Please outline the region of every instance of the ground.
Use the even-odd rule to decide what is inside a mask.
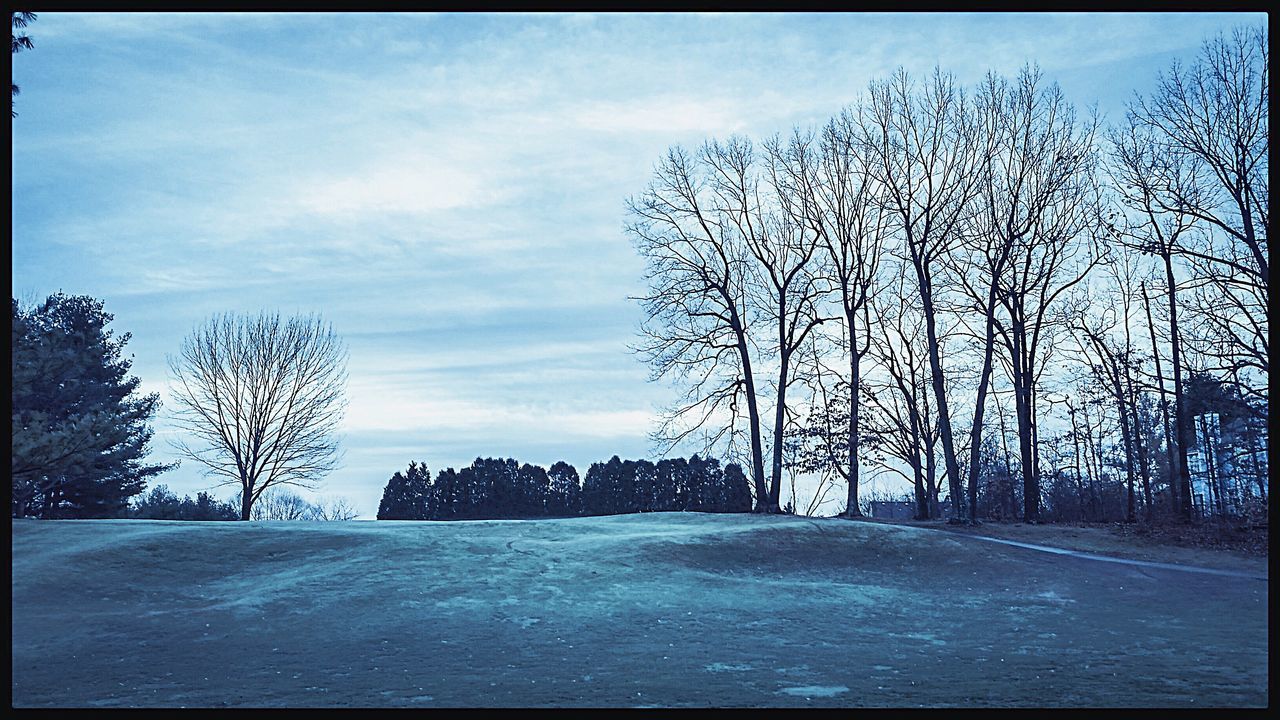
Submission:
[[[15,706],[1150,706],[1170,707],[1265,706],[1269,699],[1266,580],[1127,565],[1041,552],[930,529],[830,519],[664,513],[539,521],[285,523],[281,522],[13,521],[13,702]]]

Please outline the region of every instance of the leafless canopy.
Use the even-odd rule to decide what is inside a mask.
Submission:
[[[330,327],[315,316],[287,318],[263,313],[255,317],[228,314],[213,317],[188,336],[178,356],[168,359],[173,377],[173,402],[177,409],[175,422],[195,440],[194,444],[179,438],[174,445],[181,454],[203,465],[209,474],[222,479],[223,484],[239,484],[242,492],[242,517],[247,520],[254,502],[269,488],[287,485],[313,488],[315,481],[335,468],[338,460],[337,429],[345,409],[346,349]]]

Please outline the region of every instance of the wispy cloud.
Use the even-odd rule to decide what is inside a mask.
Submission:
[[[1083,105],[1096,100],[1112,108],[1174,53],[1193,52],[1204,35],[1260,14],[796,14],[532,14],[42,14],[30,30],[37,48],[14,57],[14,81],[23,86],[13,133],[13,277],[15,293],[86,292],[102,297],[131,341],[144,388],[164,390],[164,361],[194,324],[214,311],[321,312],[349,337],[352,349],[347,468],[332,481],[371,515],[386,477],[421,449],[453,464],[478,454],[519,452],[587,461],[642,450],[653,413],[673,393],[643,381],[648,372],[624,350],[635,329],[641,266],[622,231],[625,197],[641,190],[665,148],[738,133],[758,137],[823,120],[898,65],[923,73],[937,63],[969,82],[990,68],[1008,73],[1033,60]],[[166,479],[174,488],[205,486],[188,467]]]

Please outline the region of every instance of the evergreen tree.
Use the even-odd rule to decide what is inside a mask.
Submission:
[[[204,491],[199,491],[194,501],[189,498],[184,498],[178,509],[178,519],[182,520],[203,521],[231,521],[238,520],[240,515],[237,509],[228,503],[219,501],[208,493]]]
[[[592,463],[582,485],[583,515],[606,515],[621,512],[619,499],[622,462],[616,454],[607,463]]]
[[[687,462],[680,458],[662,459],[656,464],[654,478],[654,511],[670,511],[683,510],[685,476],[687,475]]]
[[[694,510],[702,512],[715,512],[719,510],[719,461],[705,457],[700,457],[696,454],[689,459],[689,471],[687,471],[687,499],[685,505],[685,510]]]
[[[553,516],[574,516],[582,514],[582,490],[580,486],[579,477],[575,468],[563,461],[559,461],[552,466],[548,472],[549,480],[549,486],[547,504],[547,514]]]
[[[729,463],[724,467],[722,484],[723,492],[723,501],[719,511],[724,512],[750,512],[752,508],[752,501],[749,482],[740,466],[735,463]]]
[[[427,519],[429,514],[430,474],[426,465],[411,461],[405,474],[395,473],[387,484],[378,511],[377,520],[418,520]]]
[[[147,479],[175,465],[144,463],[153,432],[149,422],[159,407],[159,394],[138,395],[139,378],[127,376],[132,363],[122,352],[131,335],[116,336],[105,327],[115,317],[104,311],[102,302],[86,296],[66,296],[58,292],[42,304],[26,310],[12,300],[12,512],[14,516],[65,517],[116,517],[126,510],[129,498],[142,492]]]
[[[34,45],[29,35],[18,30],[25,28],[36,19],[36,14],[31,12],[11,12],[11,40],[12,54],[16,54],[24,50],[33,49]],[[20,92],[19,86],[11,81],[11,117],[16,118],[16,97]]]
[[[151,488],[147,493],[138,497],[129,509],[128,517],[140,519],[198,521],[232,521],[240,519],[238,509],[229,503],[218,501],[206,492],[200,491],[194,500],[187,495],[180,500],[166,485],[161,484]]]
[[[636,461],[628,460],[623,463],[620,478],[620,498],[622,505],[619,511],[625,513],[648,512],[652,510],[651,499],[653,495],[654,483],[654,467],[652,463],[644,459]]]
[[[429,494],[428,506],[425,518],[432,520],[454,519],[462,516],[462,509],[460,498],[462,479],[453,468],[448,468],[439,472]]]
[[[520,467],[518,478],[519,482],[521,500],[516,517],[543,517],[547,515],[547,506],[549,494],[550,480],[547,473],[543,468],[526,463]]]
[[[131,508],[129,513],[131,517],[142,519],[177,519],[181,501],[166,485],[160,484],[151,488],[147,493],[140,495]]]

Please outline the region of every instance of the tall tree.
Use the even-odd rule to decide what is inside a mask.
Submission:
[[[719,512],[747,512],[752,509],[749,483],[740,466],[735,463],[730,463],[724,466],[722,477],[722,492],[720,493],[721,503],[718,509]]]
[[[336,432],[345,408],[346,349],[330,327],[317,316],[284,318],[264,313],[255,316],[217,315],[196,328],[169,363],[174,380],[173,399],[178,409],[174,422],[197,440],[194,445],[181,438],[174,445],[181,454],[204,466],[207,473],[241,488],[241,519],[249,520],[254,502],[269,488],[291,485],[312,489],[320,478],[336,467],[338,456]]]
[[[627,200],[632,219],[626,226],[638,251],[647,262],[648,293],[639,299],[646,316],[640,330],[644,339],[637,349],[653,366],[653,379],[672,378],[687,384],[681,403],[670,411],[657,436],[670,448],[703,430],[707,447],[727,439],[732,445],[744,405],[757,512],[769,510],[769,490],[765,483],[760,407],[752,365],[752,341],[748,330],[756,314],[747,304],[750,261],[742,230],[746,220],[734,205],[734,179],[716,173],[718,146],[707,143],[695,158],[680,148],[672,148],[658,166],[647,190],[640,197]]]
[[[755,261],[751,269],[757,280],[752,285],[765,318],[774,330],[769,346],[773,352],[770,357],[776,367],[768,512],[781,512],[780,499],[787,431],[792,419],[789,414],[788,391],[795,380],[795,360],[814,328],[826,320],[819,311],[818,304],[823,294],[824,279],[807,270],[815,264],[818,245],[808,227],[797,219],[800,213],[793,203],[794,198],[784,190],[787,180],[782,148],[775,137],[767,146],[767,187],[761,189],[753,176],[754,152],[750,142],[740,141],[715,146],[717,172],[728,181],[725,188],[739,228]]]
[[[996,157],[1006,190],[998,194],[1001,241],[1010,245],[1004,268],[996,278],[994,297],[1004,315],[993,323],[996,334],[1004,346],[1010,380],[1013,387],[1024,490],[1024,520],[1031,522],[1038,520],[1040,500],[1036,402],[1039,379],[1050,363],[1054,336],[1068,321],[1059,306],[1105,255],[1106,244],[1102,241],[1100,191],[1095,172],[1097,157],[1092,143],[1097,122],[1077,125],[1075,113],[1056,85],[1042,88],[1037,70],[1024,69],[1009,96],[1003,123],[1011,134],[997,143],[1002,149]]]
[[[1163,152],[1157,135],[1131,112],[1123,125],[1113,129],[1110,135],[1112,184],[1128,214],[1111,226],[1119,240],[1133,248],[1159,259],[1168,318],[1168,340],[1174,413],[1171,451],[1180,513],[1188,522],[1192,515],[1192,496],[1187,454],[1193,435],[1191,416],[1187,413],[1183,377],[1186,365],[1184,347],[1185,330],[1179,322],[1180,252],[1187,244],[1187,237],[1194,233],[1199,219],[1175,198],[1185,193],[1184,186],[1194,182],[1195,168],[1190,158],[1181,154]],[[1155,331],[1151,327],[1153,351],[1159,357],[1160,349],[1155,346]]]
[[[939,424],[937,414],[930,402],[930,375],[922,329],[924,322],[923,313],[914,301],[912,272],[907,262],[899,260],[888,266],[890,279],[870,302],[872,322],[878,331],[871,336],[871,356],[883,371],[878,380],[868,382],[863,389],[865,401],[870,411],[867,426],[869,445],[877,452],[872,461],[912,482],[917,505],[916,516],[919,520],[937,517],[936,452]],[[912,470],[909,476],[900,469],[899,460]]]
[[[1059,263],[1062,253],[1045,252],[1044,245],[1070,243],[1071,220],[1087,202],[1080,194],[1090,192],[1088,183],[1093,161],[1091,127],[1076,130],[1074,114],[1056,85],[1045,86],[1038,68],[1024,67],[1013,82],[990,72],[980,86],[975,105],[976,134],[990,142],[990,151],[978,159],[979,185],[972,211],[964,215],[956,248],[946,256],[954,286],[962,291],[960,320],[967,323],[965,315],[980,317],[983,330],[971,333],[980,339],[982,359],[969,441],[969,478],[976,477],[987,396],[999,337],[1015,342],[1023,356],[1017,364],[1003,359],[1012,371],[1020,423],[1030,423],[1019,435],[1030,439],[1036,418],[1026,411],[1030,404],[1026,394],[1034,390],[1027,362],[1034,362],[1036,348],[1026,346],[1038,333],[1025,327],[1027,320],[1041,325],[1047,307],[1039,307],[1040,317],[1025,318],[1027,298],[1037,283],[1050,282],[1050,278],[1030,278],[1026,265],[1046,257]],[[1022,444],[1024,475],[1024,498],[1036,499],[1035,461]],[[976,488],[970,483],[970,519],[975,519]]]
[[[574,467],[563,461],[557,461],[548,471],[550,485],[548,493],[547,513],[552,516],[575,516],[582,513],[582,504],[581,487],[578,473]]]
[[[380,520],[423,520],[428,518],[431,475],[426,465],[411,461],[405,473],[396,472],[385,487],[376,518]]]
[[[149,424],[161,404],[157,394],[140,395],[140,378],[128,376],[132,361],[122,352],[131,334],[117,335],[106,327],[115,317],[105,312],[101,301],[85,296],[54,294],[35,307],[23,308],[17,300],[12,300],[12,405],[11,448],[12,512],[15,517],[111,517],[125,508],[130,497],[142,492],[147,479],[176,465],[146,463],[153,431]]]
[[[821,250],[813,272],[822,275],[839,307],[843,350],[847,364],[849,388],[842,420],[844,426],[843,455],[837,462],[833,454],[821,469],[834,471],[847,482],[845,517],[859,517],[860,453],[860,395],[864,358],[869,351],[872,330],[867,305],[877,273],[887,229],[887,216],[858,144],[863,119],[861,107],[847,108],[826,124],[817,138],[796,133],[784,151],[775,145],[775,166],[782,170],[779,192],[789,198],[786,206],[796,221],[809,228]]]
[[[1269,54],[1267,32],[1264,26],[1244,26],[1206,40],[1196,61],[1187,66],[1175,61],[1149,96],[1138,95],[1128,108],[1128,123],[1141,130],[1149,156],[1158,171],[1143,178],[1158,212],[1190,216],[1204,231],[1187,237],[1174,248],[1204,282],[1205,296],[1198,313],[1206,328],[1202,353],[1217,360],[1219,368],[1247,393],[1265,398],[1269,371],[1268,308],[1275,304],[1269,273],[1269,166],[1268,162]]]
[[[953,77],[937,69],[922,88],[911,80],[905,70],[899,69],[888,81],[872,82],[867,117],[860,140],[869,157],[868,167],[874,180],[885,189],[886,206],[901,240],[901,253],[915,273],[916,288],[923,313],[929,366],[954,517],[958,517],[962,506],[961,477],[954,443],[937,307],[936,273],[956,241],[958,226],[980,189],[978,169],[990,151],[990,139],[982,136],[971,108]]]

